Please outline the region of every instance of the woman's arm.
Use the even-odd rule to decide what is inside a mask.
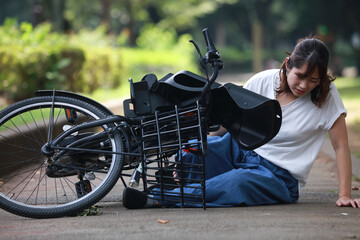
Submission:
[[[335,122],[329,132],[331,142],[336,154],[336,161],[338,170],[339,186],[339,198],[336,203],[338,207],[345,206],[351,206],[355,208],[357,207],[360,208],[360,199],[351,199],[351,190],[352,174],[351,157],[349,148],[348,143],[348,139],[345,120],[345,116],[343,113]]]

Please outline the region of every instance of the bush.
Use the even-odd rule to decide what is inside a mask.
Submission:
[[[197,61],[197,56],[194,47],[189,41],[192,38],[188,33],[177,37],[175,31],[158,29],[152,25],[147,25],[142,30],[140,35],[137,40],[138,48],[126,48],[122,49],[123,56],[128,75],[136,81],[140,80],[146,73],[154,73],[160,78],[169,73],[175,73],[181,70],[187,70],[195,73],[199,73],[199,65]]]
[[[93,30],[82,30],[76,34],[68,35],[51,32],[51,27],[48,23],[42,24],[34,28],[28,23],[18,24],[15,20],[9,19],[0,28],[0,75],[1,84],[0,89],[0,94],[11,100],[17,100],[33,96],[33,92],[39,89],[58,89],[79,92],[88,94],[100,88],[105,90],[118,87],[131,76],[136,82],[149,72],[157,74],[159,78],[170,72],[176,72],[184,69],[198,73],[198,64],[194,61],[196,56],[194,49],[188,41],[192,37],[186,34],[178,38],[174,32],[161,30],[150,26],[146,27],[138,39],[140,48],[123,48],[117,46],[115,37],[106,35],[103,27]],[[158,44],[145,44],[149,38]]]
[[[75,90],[90,93],[99,88],[108,89],[114,88],[120,85],[125,71],[123,67],[121,55],[119,50],[106,47],[94,47],[85,51],[85,62],[80,76],[81,82],[77,83],[78,88]]]
[[[74,43],[78,37],[74,37],[68,35],[51,32],[51,27],[49,23],[42,24],[34,29],[30,23],[21,23],[19,26],[15,20],[8,19],[0,29],[0,35],[5,37],[0,38],[0,81],[3,83],[0,87],[0,94],[7,97],[10,100],[16,100],[33,96],[34,91],[41,89],[58,89],[79,92],[90,92],[99,87],[110,88],[119,85],[122,71],[118,51],[108,46],[101,49],[79,43]]]

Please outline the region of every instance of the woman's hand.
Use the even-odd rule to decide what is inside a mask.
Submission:
[[[345,120],[345,116],[343,113],[335,122],[329,132],[331,142],[336,154],[336,159],[338,172],[339,184],[339,198],[336,202],[336,205],[340,207],[349,207],[360,208],[360,199],[351,199],[351,192],[352,174],[351,159],[350,150],[349,150],[347,133]]]
[[[348,197],[341,197],[336,201],[336,205],[339,207],[350,207],[352,206],[354,208],[360,208],[360,199],[352,199]]]

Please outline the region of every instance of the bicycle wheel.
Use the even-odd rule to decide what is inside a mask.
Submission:
[[[49,136],[53,139],[69,127],[103,118],[107,116],[101,109],[83,101],[67,97],[55,97],[54,106],[52,110],[52,97],[37,97],[21,101],[6,108],[0,112],[0,207],[9,212],[22,216],[34,218],[51,218],[72,215],[88,207],[97,202],[107,194],[119,179],[123,162],[123,156],[118,154],[99,153],[72,151],[67,151],[54,161],[56,155],[62,150],[55,150],[54,156],[48,157],[43,154],[41,149],[48,140],[48,131],[52,131]],[[91,138],[94,134],[103,132],[114,124],[79,131],[64,139],[60,144],[63,148],[74,142],[87,136],[89,140],[82,141],[82,147],[110,151],[123,151],[123,145],[119,132],[106,133],[100,140]],[[49,128],[50,119],[54,125]]]

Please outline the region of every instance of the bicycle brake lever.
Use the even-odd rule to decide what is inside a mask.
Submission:
[[[189,42],[191,42],[195,47],[198,53],[198,56],[201,67],[205,69],[206,68],[206,64],[205,59],[202,55],[199,47],[193,40],[189,40]]]

